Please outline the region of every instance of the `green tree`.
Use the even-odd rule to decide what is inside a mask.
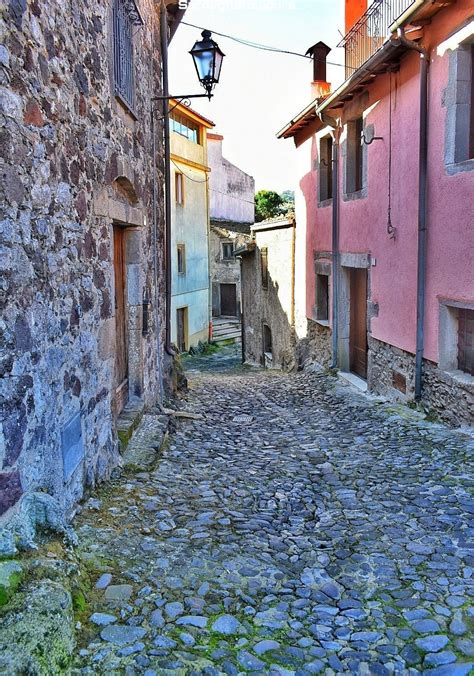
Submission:
[[[264,190],[259,190],[255,196],[255,217],[257,222],[280,215],[280,208],[283,202],[283,201],[280,195],[274,191]]]

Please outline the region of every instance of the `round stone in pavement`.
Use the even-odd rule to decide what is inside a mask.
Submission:
[[[253,651],[258,655],[262,655],[269,651],[278,650],[281,645],[278,641],[267,639],[259,642],[253,647]]]
[[[425,652],[432,653],[437,652],[441,650],[446,646],[449,641],[448,637],[444,635],[435,635],[431,636],[427,636],[423,638],[416,639],[415,643],[419,648]]]
[[[147,631],[141,627],[137,627],[125,625],[109,625],[102,630],[100,635],[103,640],[120,646],[132,643],[144,637]]]
[[[241,666],[248,670],[260,670],[265,667],[265,663],[254,656],[250,653],[246,651],[241,651],[237,656],[238,661]]]
[[[241,624],[234,616],[230,615],[222,615],[213,622],[212,626],[212,630],[221,634],[228,635],[232,635],[244,632]]]

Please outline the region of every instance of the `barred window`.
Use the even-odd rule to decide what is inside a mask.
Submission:
[[[133,32],[134,26],[139,26],[143,24],[137,7],[134,0],[113,0],[113,20],[114,42],[114,80],[115,92],[132,111],[134,107],[134,71],[133,48]]]

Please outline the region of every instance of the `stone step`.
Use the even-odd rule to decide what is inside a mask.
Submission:
[[[213,333],[213,338],[214,340],[218,339],[235,338],[241,337],[241,332],[239,329],[238,331],[216,332]]]

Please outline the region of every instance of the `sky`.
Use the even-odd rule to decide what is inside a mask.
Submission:
[[[295,188],[296,175],[293,169],[295,154],[293,140],[276,139],[277,132],[311,102],[310,87],[313,70],[312,61],[297,56],[263,51],[244,46],[227,38],[213,35],[225,55],[220,81],[210,102],[205,99],[194,99],[191,106],[217,125],[213,131],[224,135],[223,154],[227,159],[255,178],[256,190],[263,189],[281,191]],[[321,40],[333,48],[327,60],[343,64],[344,50],[336,48],[344,29],[343,14],[343,0],[191,0],[183,21],[243,39],[304,54],[309,47]],[[172,41],[169,52],[170,94],[176,95],[202,92],[189,51],[196,40],[200,39],[200,30],[181,24]],[[344,67],[328,65],[328,79],[335,87],[344,80]]]

